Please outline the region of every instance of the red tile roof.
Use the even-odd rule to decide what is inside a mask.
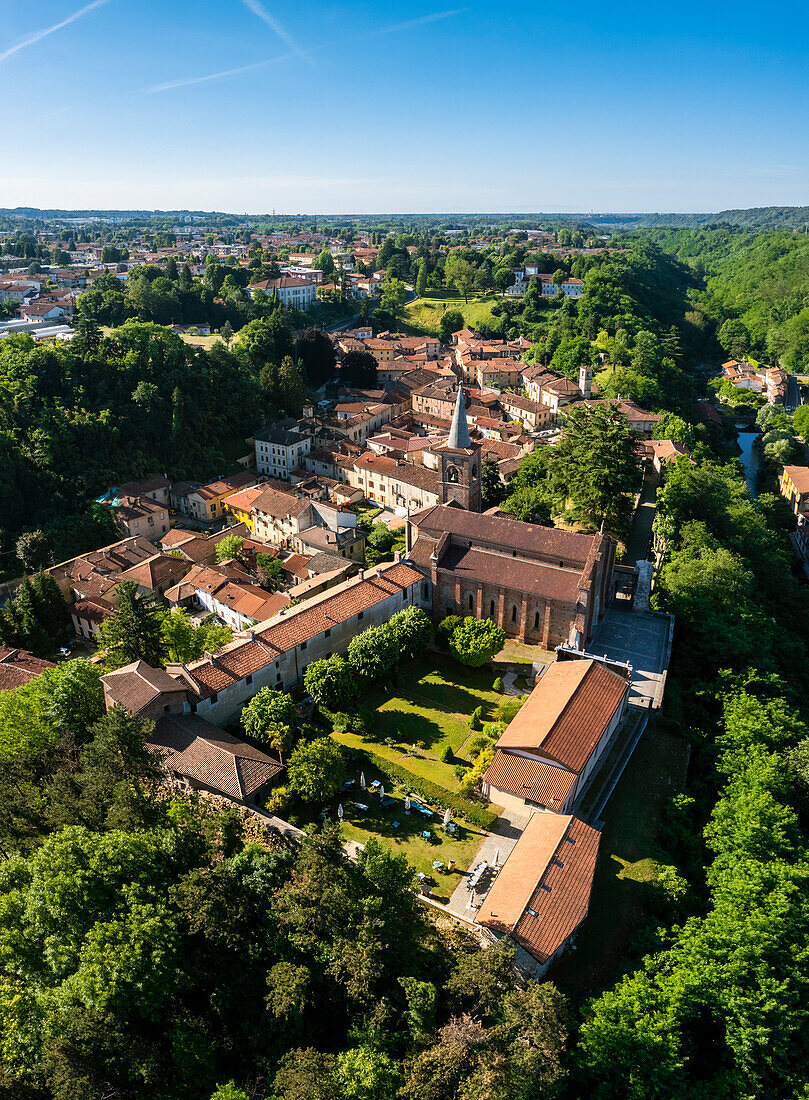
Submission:
[[[538,759],[517,755],[497,749],[493,760],[483,777],[484,782],[502,791],[516,795],[527,801],[536,802],[556,811],[562,807],[576,780],[575,773]]]
[[[447,548],[438,561],[438,568],[451,571],[461,582],[498,584],[505,581],[511,589],[575,605],[580,585],[581,572],[579,568],[561,568],[537,561],[513,556],[509,553],[452,545]]]
[[[172,694],[186,691],[185,686],[162,669],[156,669],[140,660],[101,676],[107,698],[114,703],[118,703],[134,713],[139,712],[164,693]]]
[[[188,671],[197,683],[203,697],[225,689],[247,676],[270,664],[287,651],[324,633],[338,622],[343,622],[423,579],[421,574],[404,562],[386,564],[360,578],[354,578],[318,597],[274,619],[263,629],[257,629],[249,640],[240,639],[223,648],[210,659],[203,659],[188,666]]]
[[[547,756],[575,772],[581,772],[623,701],[628,689],[628,681],[595,659],[556,662],[550,667],[498,741],[498,748],[520,748]]]
[[[478,913],[477,923],[511,937],[541,963],[547,962],[576,930],[587,915],[601,834],[576,817],[539,812],[534,814],[494,882]]]
[[[156,726],[154,734],[146,744],[149,749],[162,757],[167,767],[176,772],[232,798],[247,800],[286,768],[255,747],[232,736],[195,715],[161,717]]]
[[[38,677],[45,669],[57,667],[52,663],[38,658],[28,651],[0,645],[0,690],[12,690],[25,684]]]

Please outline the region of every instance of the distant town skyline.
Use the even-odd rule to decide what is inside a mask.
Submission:
[[[476,0],[458,7],[358,2],[277,3],[270,0],[93,1],[43,0],[37,6],[8,0],[0,33],[0,87],[9,103],[31,88],[23,125],[8,130],[0,174],[0,207],[194,209],[249,213],[459,213],[716,212],[723,209],[805,204],[809,190],[809,150],[805,136],[809,97],[803,49],[809,14],[802,6],[790,11],[790,34],[749,4],[708,3],[685,28],[680,7],[623,2],[609,9],[585,0],[574,9],[549,10],[523,0],[495,9]]]

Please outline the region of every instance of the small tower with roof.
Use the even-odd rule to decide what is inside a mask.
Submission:
[[[479,444],[471,441],[465,406],[463,387],[459,385],[450,431],[446,444],[438,450],[441,477],[440,498],[441,504],[456,504],[468,510],[481,512],[481,449]]]

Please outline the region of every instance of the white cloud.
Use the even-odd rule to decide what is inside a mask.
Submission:
[[[42,29],[20,40],[0,54],[0,64],[19,51],[35,44],[44,38],[69,25],[93,11],[107,4],[110,0],[95,0],[91,3],[80,9],[61,21],[47,28]]]

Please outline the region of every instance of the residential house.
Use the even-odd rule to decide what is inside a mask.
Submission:
[[[54,578],[68,604],[76,600],[104,596],[113,589],[118,582],[121,573],[133,566],[154,556],[156,547],[143,536],[132,536],[95,551],[91,551],[51,567],[47,570]]]
[[[809,563],[809,467],[795,466],[784,466],[779,483],[780,492],[790,504],[797,517],[797,526],[794,536],[796,550],[806,563]]]
[[[0,691],[12,690],[22,686],[37,678],[47,669],[56,667],[53,663],[36,657],[28,651],[0,644]]]
[[[245,523],[249,530],[262,540],[277,545],[286,545],[296,536],[314,524],[314,513],[312,503],[305,499],[264,486],[256,486],[232,495],[228,500],[228,511],[237,519]]]
[[[255,432],[255,450],[256,466],[258,473],[285,480],[289,479],[292,470],[301,466],[305,455],[309,453],[312,441],[311,437],[294,430],[278,427],[268,427]]]
[[[152,540],[157,540],[169,530],[171,525],[168,508],[150,497],[142,496],[134,497],[122,495],[117,495],[107,502],[111,510],[115,527],[124,536],[143,536]]]
[[[37,298],[21,306],[21,316],[23,320],[31,322],[38,321],[49,321],[56,322],[64,320],[68,315],[68,307],[52,298]]]
[[[317,299],[317,283],[312,279],[285,275],[278,278],[265,280],[250,285],[247,290],[253,297],[256,290],[263,290],[269,295],[276,291],[283,307],[304,311],[310,309]]]
[[[366,453],[357,458],[347,458],[338,461],[349,484],[361,490],[366,498],[390,509],[400,516],[439,503],[441,488],[440,474],[436,470],[380,455]]]
[[[650,412],[641,408],[632,401],[620,399],[598,399],[596,400],[588,400],[584,402],[588,407],[613,406],[626,416],[629,428],[639,435],[650,436],[663,415]]]
[[[255,805],[261,802],[269,789],[283,779],[286,768],[256,747],[238,739],[194,714],[164,716],[159,720],[145,747],[159,757],[173,778],[173,785],[192,790],[208,791],[240,804]]]
[[[499,402],[505,413],[512,419],[520,422],[527,431],[535,431],[549,424],[553,418],[553,414],[548,406],[518,394],[504,393],[500,397]]]
[[[171,487],[171,498],[172,506],[177,512],[207,523],[217,522],[227,514],[225,505],[229,496],[256,483],[255,475],[245,471],[204,484],[194,481],[178,482]]]
[[[218,616],[223,622],[234,630],[239,631],[258,622],[271,618],[289,603],[290,597],[283,593],[270,593],[251,582],[249,575],[240,570],[229,570],[223,566],[217,568],[193,566],[183,580],[166,591],[165,598],[168,604],[196,610],[204,609]]]

